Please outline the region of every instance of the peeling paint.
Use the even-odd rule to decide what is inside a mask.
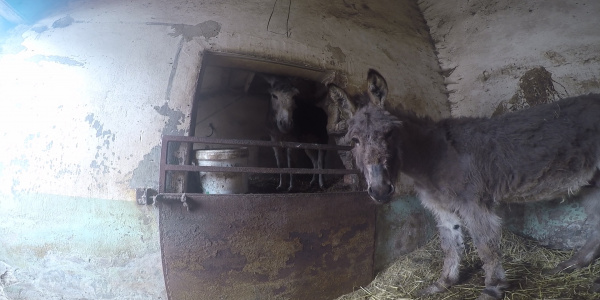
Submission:
[[[36,26],[31,28],[31,30],[37,33],[41,33],[47,31],[48,29],[48,27],[44,25],[42,26]]]
[[[100,170],[101,173],[104,174],[108,174],[109,172],[110,171],[108,166],[106,166],[105,161],[107,158],[108,157],[103,157],[102,156],[103,160],[101,160],[99,164],[97,160],[93,160],[90,164],[90,168]],[[99,156],[97,153],[97,157]]]
[[[86,116],[85,120],[92,128],[96,130],[96,137],[102,140],[103,138],[102,144],[96,147],[96,153],[94,157],[95,159],[91,161],[89,167],[94,170],[103,174],[108,174],[112,170],[117,170],[111,164],[110,166],[106,164],[107,161],[111,161],[109,155],[109,150],[111,141],[115,142],[116,135],[110,130],[104,130],[104,126],[102,123],[95,119],[95,115],[93,113]],[[112,152],[112,157],[113,159],[116,153]]]
[[[187,42],[195,37],[204,37],[207,42],[209,38],[215,37],[218,35],[221,29],[221,25],[215,21],[209,20],[193,26],[182,24],[171,25],[175,32],[172,36],[176,36],[183,35]]]
[[[99,121],[94,119],[94,114],[92,113],[93,114],[88,114],[85,119],[90,125],[92,128],[96,129],[96,137],[99,137],[104,138],[108,136],[109,137],[114,141],[114,139],[115,135],[110,131],[112,130],[103,130],[103,125]]]
[[[153,148],[149,153],[145,154],[143,158],[139,163],[137,167],[133,170],[130,185],[131,188],[147,187],[149,188],[158,189],[159,168],[160,160],[161,146],[159,145]]]
[[[69,15],[66,16],[55,21],[52,25],[53,28],[62,28],[70,26],[74,21],[74,19]]]
[[[78,61],[68,57],[52,55],[48,56],[42,55],[35,55],[31,57],[26,60],[37,63],[44,62],[52,62],[70,66],[84,66],[84,63]]]
[[[329,44],[326,46],[326,50],[330,52],[332,61],[331,64],[338,64],[345,63],[346,61],[346,56],[340,47],[334,47]]]
[[[29,160],[26,156],[22,155],[20,158],[16,158],[10,161],[11,166],[16,166],[20,167],[23,171],[26,171],[29,167]]]
[[[220,32],[221,28],[221,24],[213,20],[209,20],[195,25],[180,24],[176,24],[156,22],[147,22],[146,25],[164,25],[171,26],[175,32],[168,35],[175,37],[183,36],[187,42],[196,37],[204,37],[207,42],[211,38],[216,37]]]
[[[163,135],[182,135],[186,132],[183,130],[179,130],[178,125],[182,124],[183,120],[184,120],[185,116],[181,111],[177,111],[169,107],[167,101],[161,106],[154,106],[154,108],[160,115],[165,116],[169,118],[163,129]]]

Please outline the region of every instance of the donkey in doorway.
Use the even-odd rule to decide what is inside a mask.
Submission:
[[[501,236],[501,220],[493,210],[500,202],[522,202],[557,198],[578,192],[587,211],[596,212],[588,215],[588,220],[597,223],[589,239],[573,257],[554,268],[551,272],[571,271],[588,265],[600,255],[600,120],[600,95],[589,95],[565,99],[493,118],[469,118],[447,119],[436,122],[428,118],[417,117],[413,112],[403,112],[395,116],[369,103],[355,112],[349,122],[347,136],[355,145],[353,151],[357,166],[365,175],[369,195],[378,202],[385,202],[391,199],[395,190],[394,184],[400,172],[412,179],[422,204],[434,213],[438,225],[442,249],[445,255],[442,273],[438,280],[419,294],[423,295],[443,292],[459,280],[459,268],[464,248],[462,231],[463,225],[471,236],[485,270],[485,287],[478,299],[500,299],[508,285],[501,262],[500,242]],[[377,90],[388,91],[384,85]],[[598,292],[596,283],[592,289]]]
[[[323,110],[311,104],[298,101],[294,98],[301,92],[294,85],[290,78],[284,77],[263,75],[262,77],[270,84],[270,104],[267,115],[267,126],[271,141],[275,141],[328,144],[328,137],[326,129],[327,121],[327,116]],[[278,168],[287,167],[292,168],[292,149],[288,148],[284,149],[279,147],[273,147]],[[324,150],[320,150],[304,149],[311,161],[314,169],[323,169],[324,154]],[[320,188],[324,187],[323,174],[314,174],[310,183],[311,187],[316,183],[318,177],[318,183]],[[279,185],[276,190],[284,190],[284,175],[280,173]],[[292,191],[294,187],[293,176],[289,173],[289,184],[287,190]],[[285,151],[285,161],[283,160]]]

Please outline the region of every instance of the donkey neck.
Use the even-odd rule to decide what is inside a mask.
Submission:
[[[435,122],[428,118],[419,118],[415,116],[401,119],[403,123],[397,130],[399,144],[398,148],[399,162],[399,171],[411,177],[417,181],[427,181],[431,177],[430,170],[434,170],[439,161],[448,155],[448,145],[445,139],[444,135]]]
[[[276,114],[272,107],[272,104],[269,102],[268,108],[266,116],[266,122],[265,122],[267,129],[269,132],[270,133],[273,131],[278,131],[276,122],[277,122],[276,118]]]

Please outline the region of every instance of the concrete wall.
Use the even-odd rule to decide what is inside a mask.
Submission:
[[[351,92],[362,89],[368,67],[378,69],[390,82],[392,102],[388,105],[392,110],[404,106],[438,118],[449,114],[442,79],[426,28],[416,5],[411,1],[301,1],[120,1],[71,1],[30,25],[21,25],[4,35],[0,59],[0,134],[1,142],[0,171],[0,260],[10,267],[14,281],[4,282],[4,290],[10,299],[165,299],[157,231],[156,213],[152,207],[136,206],[134,188],[157,187],[160,141],[163,134],[185,135],[189,129],[192,103],[204,50],[238,53],[337,71],[336,81]]]
[[[489,1],[446,1],[420,0],[419,5],[427,22],[438,53],[439,61],[445,77],[453,116],[488,116],[566,97],[600,91],[600,18],[596,15],[600,10],[600,2],[594,0],[572,1],[515,1],[511,0]],[[590,230],[584,205],[574,199],[565,202],[558,200],[553,202],[525,205],[514,205],[505,209],[505,223],[518,233],[540,240],[542,244],[558,248],[571,248],[580,246]]]
[[[600,10],[600,2],[594,0],[572,1],[515,1],[511,0],[491,1],[446,1],[420,0],[419,5],[426,19],[438,53],[440,65],[444,71],[453,116],[490,116],[500,103],[510,100],[518,91],[520,78],[529,70],[538,67],[543,67],[552,74],[556,90],[564,97],[600,91],[600,20],[596,15]]]

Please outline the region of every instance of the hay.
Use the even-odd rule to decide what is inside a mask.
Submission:
[[[504,232],[502,241],[503,263],[510,286],[505,294],[504,300],[547,299],[600,299],[600,295],[588,292],[593,281],[600,276],[600,263],[596,263],[586,268],[569,273],[562,273],[554,275],[547,275],[542,272],[555,267],[558,263],[571,257],[572,252],[552,250],[540,246],[536,243],[525,239],[509,232]],[[437,279],[442,268],[443,254],[439,246],[439,238],[435,238],[422,248],[402,257],[387,269],[382,272],[367,286],[359,288],[355,292],[342,296],[337,300],[390,300],[417,299],[413,295],[419,290],[425,288]],[[419,299],[437,299],[452,300],[475,299],[481,292],[484,286],[482,263],[478,258],[469,240],[461,269],[461,282],[444,293],[424,297]]]

